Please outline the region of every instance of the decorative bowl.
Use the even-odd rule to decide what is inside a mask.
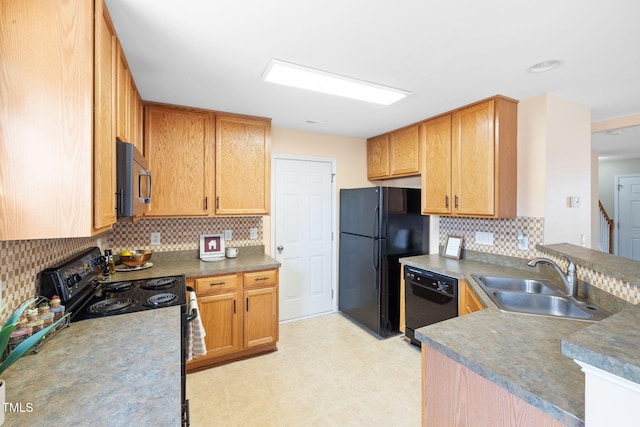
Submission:
[[[121,262],[127,266],[132,267],[136,267],[141,266],[148,262],[152,255],[152,252],[147,250],[148,251],[131,251],[133,255],[120,255]]]

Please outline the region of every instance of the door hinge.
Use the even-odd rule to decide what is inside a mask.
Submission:
[[[331,298],[333,301],[334,297],[334,291],[332,288],[331,293]]]
[[[334,179],[336,174],[334,173],[332,173],[331,176],[331,183],[334,183]]]
[[[331,232],[331,241],[335,240],[334,239],[334,232]]]

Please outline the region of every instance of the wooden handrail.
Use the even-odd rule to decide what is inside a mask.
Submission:
[[[609,226],[609,253],[613,255],[613,239],[614,221],[610,218],[600,200],[599,202],[599,209]]]

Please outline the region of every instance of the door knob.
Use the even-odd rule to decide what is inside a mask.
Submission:
[[[278,245],[277,248],[277,250],[281,252],[284,248],[282,245]]]

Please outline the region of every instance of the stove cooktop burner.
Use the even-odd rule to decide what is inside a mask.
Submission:
[[[167,277],[165,278],[151,279],[146,281],[141,287],[144,289],[152,290],[165,289],[172,287],[176,281],[176,279],[172,277]]]
[[[96,303],[88,307],[87,312],[91,314],[98,315],[108,315],[115,314],[118,312],[124,311],[134,304],[134,300],[127,298],[111,298]]]
[[[170,293],[161,293],[153,296],[147,299],[146,304],[154,307],[163,306],[169,304],[174,301],[178,297],[174,294]]]
[[[115,292],[127,290],[132,288],[133,284],[133,282],[129,281],[126,281],[122,282],[118,282],[105,284],[103,287],[103,291],[110,292]]]

